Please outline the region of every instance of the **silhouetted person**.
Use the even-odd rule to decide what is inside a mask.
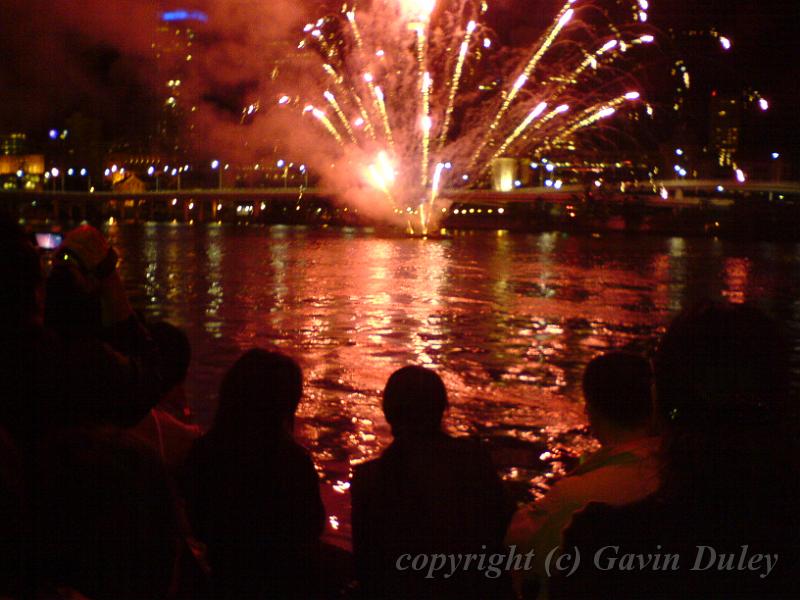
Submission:
[[[584,560],[574,575],[551,580],[552,598],[785,598],[796,596],[800,539],[798,504],[798,466],[797,421],[788,409],[789,389],[788,348],[775,322],[749,306],[702,304],[682,313],[673,321],[660,343],[654,361],[657,407],[664,431],[662,486],[658,492],[639,502],[621,507],[593,503],[576,515],[564,535],[565,548],[578,547]],[[627,570],[619,569],[619,557],[626,555],[661,556],[658,569],[653,562]],[[614,556],[618,567],[605,571]],[[677,554],[677,563],[664,557]],[[765,557],[771,556],[771,569]]]
[[[175,568],[180,545],[178,527],[173,502],[164,471],[157,458],[116,428],[94,428],[85,430],[65,431],[47,437],[38,456],[32,493],[33,535],[37,568],[33,583],[42,594],[60,587],[74,590],[93,600],[157,599],[166,598],[176,580]]]
[[[188,415],[184,385],[191,357],[191,350],[188,338],[182,330],[164,321],[159,321],[149,326],[148,329],[158,350],[161,379],[161,398],[158,404],[129,432],[152,448],[170,469],[174,469],[183,464],[194,442],[200,435],[199,428],[184,423],[181,417]]]
[[[414,365],[397,370],[388,380],[383,395],[383,410],[395,440],[378,458],[356,467],[352,487],[352,508],[353,541],[357,572],[365,598],[494,598],[503,584],[488,578],[475,567],[446,579],[441,572],[431,579],[402,562],[398,571],[398,561],[403,555],[467,553],[491,554],[499,549],[510,512],[501,484],[487,452],[471,440],[451,438],[442,431],[441,422],[448,401],[443,381],[432,371]]]
[[[530,505],[519,508],[513,517],[506,539],[507,545],[515,545],[520,552],[534,551],[533,570],[514,572],[515,588],[519,591],[526,587],[526,595],[531,594],[534,585],[546,586],[545,560],[549,552],[561,544],[562,531],[569,524],[573,514],[591,502],[601,502],[616,506],[628,504],[642,499],[656,491],[659,485],[659,438],[652,436],[653,418],[652,377],[649,362],[638,355],[619,352],[613,352],[593,358],[586,367],[583,378],[585,409],[591,431],[603,446],[600,450],[582,458],[580,466],[552,486],[544,498]]]
[[[117,256],[100,232],[88,225],[83,225],[67,234],[62,245],[54,253],[52,270],[48,278],[45,302],[45,326],[58,334],[63,358],[62,370],[66,409],[62,418],[75,424],[94,423],[112,423],[119,426],[128,427],[138,423],[158,401],[160,383],[157,351],[148,333],[133,312],[116,268]]]
[[[196,536],[207,544],[217,597],[225,598],[303,598],[313,595],[317,584],[319,539],[324,527],[325,515],[320,495],[318,476],[309,454],[295,442],[292,434],[294,415],[302,395],[302,372],[294,360],[277,352],[252,349],[239,358],[224,378],[220,389],[218,410],[212,429],[195,444],[186,465],[183,483],[189,514]]]

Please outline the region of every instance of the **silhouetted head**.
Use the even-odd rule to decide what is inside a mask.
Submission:
[[[765,503],[780,513],[779,503],[791,505],[790,511],[795,512],[798,491],[795,487],[798,451],[796,423],[788,409],[789,381],[788,348],[776,323],[757,309],[743,305],[702,303],[681,313],[668,328],[654,357],[657,408],[664,426],[665,442],[665,468],[662,493],[686,498],[696,505],[704,504],[711,515],[728,515],[726,523],[737,522],[726,511],[736,510],[743,520],[755,509],[762,513]]]
[[[160,363],[160,370],[162,382],[162,394],[165,394],[185,381],[191,358],[191,347],[187,336],[183,330],[165,321],[159,321],[147,327],[159,351]]]
[[[18,327],[31,322],[41,321],[42,309],[43,278],[39,252],[17,224],[10,216],[0,213],[0,308],[0,321],[5,327],[10,326]]]
[[[218,433],[223,432],[235,435],[235,431],[261,431],[274,432],[284,428],[291,429],[293,418],[302,394],[302,372],[298,364],[291,358],[279,352],[255,348],[245,352],[234,364],[223,379],[220,390],[218,411],[215,420],[214,428]]]
[[[650,365],[646,359],[634,354],[622,352],[613,352],[595,357],[586,367],[583,378],[583,391],[586,403],[586,412],[593,429],[601,442],[605,443],[604,435],[609,428],[629,432],[645,429],[650,425],[652,414],[652,381]]]
[[[446,389],[440,377],[432,370],[417,366],[407,366],[394,372],[388,380],[383,393],[383,411],[395,437],[428,436],[440,431],[442,418],[448,403]]]
[[[685,429],[698,428],[707,429],[723,422],[749,422],[769,418],[784,409],[789,387],[788,346],[776,323],[756,308],[745,305],[702,303],[683,312],[672,322],[662,339],[654,359],[657,404],[661,416],[671,428]]]
[[[46,280],[45,323],[48,328],[67,338],[95,337],[102,334],[102,308],[99,290],[87,284],[87,279],[78,273],[72,265],[62,262],[55,262]]]

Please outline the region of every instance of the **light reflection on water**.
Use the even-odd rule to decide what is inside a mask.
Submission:
[[[800,245],[734,244],[705,239],[569,236],[555,233],[520,235],[497,232],[457,233],[445,240],[386,238],[366,230],[315,231],[299,227],[149,225],[114,227],[108,232],[123,259],[122,273],[137,306],[150,318],[165,318],[188,331],[194,354],[187,387],[199,421],[206,426],[213,417],[215,393],[224,370],[246,349],[255,346],[275,346],[293,355],[304,368],[307,390],[299,411],[298,436],[311,451],[325,483],[324,494],[338,536],[349,536],[348,482],[352,464],[373,457],[389,442],[389,431],[380,411],[380,391],[391,372],[408,363],[423,364],[437,370],[447,384],[451,405],[446,423],[451,432],[486,437],[506,477],[522,488],[536,488],[592,444],[586,433],[579,391],[582,368],[593,355],[614,347],[646,348],[676,310],[701,297],[754,302],[778,315],[797,334],[800,322]]]

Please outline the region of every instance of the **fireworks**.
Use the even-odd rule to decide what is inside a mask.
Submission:
[[[346,3],[339,14],[324,17],[304,27],[305,36],[298,47],[319,57],[319,70],[311,90],[303,90],[304,114],[314,118],[335,143],[333,157],[355,167],[366,185],[378,191],[395,214],[417,215],[415,229],[427,232],[442,190],[479,181],[490,169],[493,160],[505,156],[556,155],[565,149],[575,150],[576,139],[639,100],[639,92],[630,91],[631,78],[624,75],[631,49],[654,41],[652,34],[641,31],[650,5],[647,0],[631,0],[625,8],[612,1],[567,0],[538,40],[526,48],[503,48],[485,23],[488,3],[469,0],[375,0],[365,9]]]

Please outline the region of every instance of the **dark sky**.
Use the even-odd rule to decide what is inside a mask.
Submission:
[[[68,2],[49,0],[3,0],[3,17],[0,21],[0,131],[20,130],[38,133],[59,125],[76,109],[102,120],[107,136],[121,135],[138,127],[149,118],[142,107],[152,85],[152,58],[149,49],[156,9],[154,0],[72,0]],[[650,24],[659,30],[715,27],[733,40],[734,50],[707,63],[707,70],[694,75],[720,78],[720,85],[752,85],[770,99],[774,110],[770,120],[784,122],[784,145],[797,136],[800,111],[796,107],[800,83],[800,36],[800,1],[792,0],[651,0]],[[494,0],[490,3],[493,22],[501,30],[528,23],[535,27],[539,21],[552,16],[560,3],[554,0]],[[239,15],[271,5],[240,0],[205,0],[205,9],[213,9],[214,5],[235,4]],[[236,27],[247,27],[247,19],[225,20],[225,36],[238,35]],[[594,0],[599,4],[611,0]]]

